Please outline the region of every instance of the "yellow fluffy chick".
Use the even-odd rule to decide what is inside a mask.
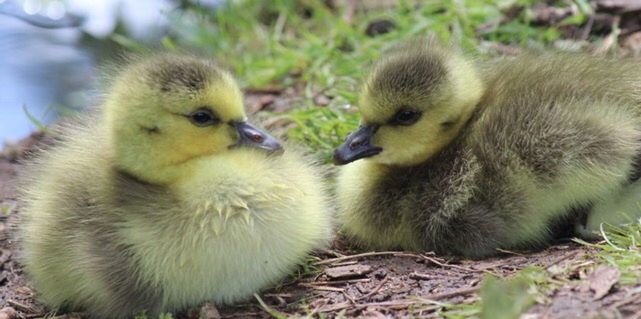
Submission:
[[[210,61],[186,56],[159,55],[130,65],[117,77],[98,114],[85,116],[79,124],[62,130],[61,141],[29,166],[30,173],[24,190],[21,233],[24,253],[23,264],[40,297],[50,306],[82,310],[97,318],[125,318],[144,311],[152,317],[162,312],[173,312],[209,299],[222,305],[243,299],[282,278],[308,253],[329,239],[331,228],[320,173],[301,157],[289,150],[284,152],[276,139],[249,124],[243,108],[242,95],[231,75]]]
[[[513,249],[529,249],[547,244],[568,224],[575,225],[586,236],[603,221],[624,222],[619,212],[639,215],[640,209],[633,204],[641,201],[640,165],[641,137],[641,62],[561,54],[539,55],[528,54],[496,61],[473,61],[435,43],[419,41],[405,44],[384,54],[368,77],[360,95],[361,126],[336,150],[334,159],[337,164],[350,164],[342,168],[338,178],[339,217],[347,234],[369,247],[428,250],[471,257],[482,257],[496,253],[496,248]]]

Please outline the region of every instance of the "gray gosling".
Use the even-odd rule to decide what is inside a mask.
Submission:
[[[602,222],[619,223],[629,221],[625,215],[639,215],[641,147],[641,62],[562,54],[538,55],[528,54],[489,62],[473,61],[431,41],[419,41],[401,45],[383,55],[373,68],[362,89],[359,101],[361,125],[335,152],[334,161],[343,166],[337,180],[339,218],[345,232],[363,245],[377,249],[404,248],[477,258],[496,254],[498,249],[530,249],[547,245],[566,224],[576,225],[577,232],[589,238]]]

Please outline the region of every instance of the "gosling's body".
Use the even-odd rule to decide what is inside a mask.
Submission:
[[[348,165],[341,170],[338,181],[340,217],[346,231],[363,244],[379,248],[401,248],[479,257],[495,254],[497,249],[527,249],[547,244],[566,224],[575,224],[587,234],[603,220],[604,211],[590,214],[594,207],[607,206],[610,200],[626,192],[640,199],[639,192],[630,192],[638,179],[641,147],[641,69],[638,63],[579,56],[525,56],[485,64],[480,70],[464,62],[458,65],[466,70],[458,75],[451,69],[444,71],[445,82],[426,88],[436,92],[450,86],[456,96],[469,98],[471,112],[460,111],[461,120],[454,116],[443,122],[438,135],[452,135],[451,140],[425,142],[444,145],[418,162],[407,163],[420,152],[422,137],[409,137],[406,156],[401,158],[406,161],[397,166],[395,154],[385,155],[385,144],[381,154]],[[385,67],[396,64],[393,56],[379,63],[361,99],[361,103],[382,103],[371,92]],[[468,107],[444,93],[434,100],[427,91],[424,118],[432,107],[436,116],[446,111],[438,111],[439,103],[464,110]],[[422,48],[402,58],[406,64],[421,63],[413,55],[435,55],[434,59],[448,59],[448,54],[438,49]],[[388,142],[384,136],[373,135],[372,146]],[[405,84],[422,75],[406,71]],[[391,91],[403,91],[391,84]],[[456,133],[446,133],[453,128]],[[434,71],[433,67],[422,68]]]
[[[84,117],[81,124],[63,130],[60,145],[45,153],[31,166],[30,181],[24,195],[22,235],[25,267],[40,297],[50,306],[84,310],[94,318],[125,318],[144,311],[151,316],[164,312],[178,311],[206,300],[224,304],[244,299],[282,278],[311,250],[327,241],[332,232],[318,170],[305,164],[304,159],[288,150],[280,156],[249,147],[225,148],[213,154],[195,155],[190,151],[188,159],[172,165],[170,170],[144,168],[128,165],[112,144],[113,134],[107,119],[109,106],[96,115]],[[169,124],[158,121],[154,130],[135,128],[149,137],[159,139],[170,130]],[[171,157],[175,154],[152,153],[150,158],[145,154],[129,154],[125,157],[141,157],[130,162],[151,161],[156,156]],[[176,58],[162,57],[150,63],[181,65]],[[132,140],[120,142],[144,145],[144,134],[138,141],[132,132]],[[185,63],[201,68],[203,63],[188,58]],[[172,121],[188,121],[179,117],[166,117]],[[173,146],[176,153],[181,153],[180,143]],[[199,144],[200,140],[193,140],[189,148]]]

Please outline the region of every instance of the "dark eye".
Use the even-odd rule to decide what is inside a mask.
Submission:
[[[201,108],[187,115],[187,116],[194,125],[199,126],[207,126],[217,124],[219,121],[213,114],[209,109]]]
[[[391,124],[402,125],[411,125],[415,123],[420,117],[421,113],[417,111],[405,109],[401,109],[403,110],[398,111],[395,115],[391,122],[393,123]]]

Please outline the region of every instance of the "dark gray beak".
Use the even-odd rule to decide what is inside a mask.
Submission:
[[[382,150],[382,148],[371,145],[371,139],[379,127],[376,125],[370,124],[368,125],[360,126],[359,129],[349,135],[343,144],[340,145],[335,151],[333,158],[334,165],[344,165],[359,159],[373,156],[379,154]]]
[[[237,130],[239,138],[238,142],[229,147],[232,148],[244,146],[257,148],[272,153],[283,153],[283,147],[277,139],[265,132],[243,121],[244,122],[233,122],[231,125]]]

